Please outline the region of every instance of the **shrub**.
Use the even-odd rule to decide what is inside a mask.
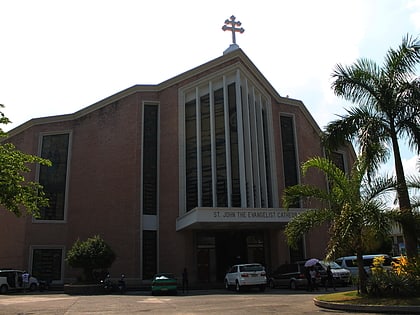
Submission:
[[[83,269],[83,277],[82,281],[86,282],[90,282],[94,280],[94,271],[98,269],[106,269],[110,267],[116,258],[115,254],[110,247],[98,234],[82,242],[78,239],[67,253],[66,260],[71,267]]]
[[[368,295],[374,297],[393,297],[398,298],[404,296],[406,297],[420,295],[420,260],[419,258],[408,260],[406,257],[402,256],[399,260],[393,263],[393,271],[387,271],[383,269],[380,258],[374,260],[372,270],[372,274],[368,281]]]

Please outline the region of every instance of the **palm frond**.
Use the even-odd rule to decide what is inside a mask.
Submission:
[[[285,230],[285,234],[287,237],[288,244],[293,247],[295,247],[298,241],[309,231],[313,228],[321,225],[332,220],[333,216],[329,209],[316,209],[314,210],[309,210],[300,214],[287,224]]]

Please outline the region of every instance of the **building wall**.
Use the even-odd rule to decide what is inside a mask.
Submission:
[[[12,135],[10,139],[20,150],[32,154],[40,154],[40,136],[55,133],[70,133],[70,144],[66,219],[62,222],[37,222],[29,217],[17,218],[5,211],[0,212],[0,239],[8,239],[8,243],[0,242],[0,266],[17,267],[26,269],[31,267],[31,249],[35,247],[62,247],[65,253],[78,238],[83,240],[96,234],[100,235],[118,255],[110,271],[114,277],[124,272],[128,279],[142,280],[142,231],[144,224],[142,209],[142,127],[143,104],[155,104],[159,107],[158,150],[158,210],[157,214],[158,248],[158,262],[157,271],[171,271],[179,275],[186,266],[193,278],[197,273],[195,230],[176,232],[176,220],[185,209],[180,209],[180,169],[179,112],[180,91],[187,85],[201,80],[205,81],[206,77],[242,62],[243,58],[237,57],[212,63],[201,71],[193,69],[191,75],[182,76],[179,80],[164,82],[160,88],[136,89],[132,92],[115,96],[83,114],[37,122]],[[276,178],[277,190],[272,192],[280,199],[285,187],[280,122],[280,115],[292,116],[294,121],[299,174],[300,164],[315,155],[323,156],[319,135],[320,131],[300,101],[278,97],[251,66],[246,62],[240,66],[248,75],[255,74],[254,80],[271,101],[270,108],[274,145],[271,149],[275,157],[273,174]],[[266,229],[269,240],[266,253],[272,266],[290,261],[289,249],[282,229]],[[305,241],[307,257],[319,257],[324,254],[328,238],[325,226],[309,234]],[[309,172],[302,182],[326,187],[325,179],[318,174]],[[63,282],[70,281],[80,275],[80,270],[73,270],[63,262]],[[37,170],[35,168],[29,179],[36,179]],[[8,233],[13,233],[13,238],[7,238]],[[347,161],[351,162],[350,150]]]

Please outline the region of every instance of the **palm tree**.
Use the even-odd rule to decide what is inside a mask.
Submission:
[[[332,87],[336,95],[352,102],[358,105],[347,110],[347,114],[328,124],[323,139],[326,148],[334,149],[347,141],[355,141],[359,148],[359,154],[364,155],[368,163],[368,175],[373,175],[380,165],[388,160],[392,151],[395,164],[395,171],[398,184],[397,193],[399,204],[399,222],[402,227],[408,257],[415,257],[417,253],[417,236],[400,152],[399,138],[405,139],[410,147],[420,153],[420,79],[415,77],[416,66],[420,63],[420,41],[407,35],[397,50],[389,49],[382,67],[378,66],[375,62],[365,59],[359,59],[353,65],[345,67],[339,64],[335,67],[332,76],[334,80]]]
[[[303,176],[311,167],[320,170],[327,176],[329,183],[329,190],[324,190],[316,186],[301,184],[293,186],[286,189],[283,196],[283,207],[288,208],[300,200],[309,202],[313,200],[319,201],[323,206],[305,211],[290,221],[285,230],[289,245],[294,246],[305,234],[313,228],[328,223],[330,237],[325,258],[330,259],[350,252],[356,253],[359,272],[361,293],[367,293],[366,282],[366,275],[364,271],[362,255],[369,249],[375,237],[379,234],[386,235],[390,228],[389,218],[385,210],[387,203],[380,197],[394,188],[392,179],[378,179],[367,183],[366,171],[367,165],[363,159],[358,158],[348,176],[329,159],[319,157],[315,157],[302,164],[302,170]]]

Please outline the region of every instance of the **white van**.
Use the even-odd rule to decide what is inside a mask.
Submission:
[[[393,269],[391,264],[392,260],[390,256],[385,254],[373,254],[371,255],[363,255],[363,257],[364,267],[368,275],[371,274],[371,267],[373,267],[373,262],[374,258],[378,257],[382,257],[381,256],[385,258],[385,260],[382,266],[385,269],[389,270]],[[357,276],[358,274],[357,257],[355,256],[348,256],[344,257],[341,257],[335,260],[336,263],[343,268],[348,270],[351,272],[352,276]]]
[[[5,294],[10,291],[19,291],[24,290],[22,278],[24,272],[20,270],[8,269],[0,269],[0,294]],[[35,291],[39,286],[38,280],[34,277],[30,275],[29,282],[29,286],[27,289],[31,291]]]

